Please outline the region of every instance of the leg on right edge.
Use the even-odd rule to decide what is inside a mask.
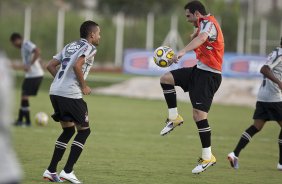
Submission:
[[[236,147],[233,152],[229,153],[228,155],[228,159],[232,168],[238,169],[239,167],[239,162],[238,164],[239,159],[239,155],[242,149],[244,149],[251,140],[254,135],[260,131],[263,127],[266,121],[265,120],[255,119],[254,122],[254,124],[252,125],[247,129],[243,133]]]
[[[279,163],[277,165],[277,169],[281,171],[282,171],[282,121],[278,121],[279,124],[281,128],[280,133],[278,138],[279,150]]]

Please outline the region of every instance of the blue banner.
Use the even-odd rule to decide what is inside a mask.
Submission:
[[[129,73],[133,74],[144,75],[159,76],[169,71],[180,68],[185,67],[191,67],[195,65],[197,61],[195,54],[192,52],[188,53],[180,59],[179,63],[171,65],[171,66],[166,68],[162,68],[156,65],[153,60],[153,51],[140,50],[136,50],[130,49],[132,50],[127,50],[124,54],[124,62],[123,69],[125,73]],[[222,75],[226,77],[242,78],[257,77],[261,77],[261,74],[259,72],[260,69],[266,61],[266,56],[250,55],[239,55],[235,53],[225,53],[224,58]]]

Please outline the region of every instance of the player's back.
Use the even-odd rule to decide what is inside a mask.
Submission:
[[[51,85],[50,92],[51,95],[54,95],[77,99],[82,97],[81,90],[74,71],[73,67],[75,63],[80,56],[85,56],[85,63],[82,68],[82,71],[84,75],[84,78],[86,78],[89,71],[93,64],[94,58],[96,52],[96,48],[93,44],[88,43],[86,39],[80,39],[80,40],[72,42],[66,45],[63,50],[53,58],[61,62],[61,65]]]

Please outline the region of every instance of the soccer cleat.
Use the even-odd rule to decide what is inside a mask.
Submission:
[[[56,172],[54,173],[49,172],[49,170],[45,170],[45,172],[43,174],[43,179],[51,182],[63,182],[59,177],[57,173]]]
[[[168,119],[166,121],[166,125],[162,130],[160,133],[160,135],[164,136],[165,135],[172,131],[175,127],[182,125],[184,121],[182,117],[179,114],[176,119],[172,120]]]
[[[231,167],[233,167],[235,169],[239,169],[239,158],[235,156],[234,152],[230,152],[232,153],[229,153],[227,159],[229,160]]]
[[[280,171],[282,171],[282,164],[278,163],[277,165],[277,169]]]
[[[193,174],[199,174],[204,171],[210,166],[212,166],[216,164],[216,158],[212,155],[210,160],[203,160],[201,157],[198,161],[198,164],[192,171]]]
[[[70,172],[72,173],[66,173],[63,169],[60,174],[60,179],[64,181],[65,181],[65,180],[70,182],[73,183],[80,184],[83,182],[80,182],[77,178],[74,173],[74,171]]]

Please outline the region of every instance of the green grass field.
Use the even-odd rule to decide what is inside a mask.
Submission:
[[[191,174],[201,150],[200,142],[196,126],[192,120],[191,113],[191,105],[187,103],[179,103],[179,109],[185,120],[184,125],[176,129],[166,137],[162,137],[158,134],[163,127],[166,116],[166,105],[164,101],[154,101],[107,96],[92,95],[84,98],[88,104],[92,133],[89,138],[80,159],[74,169],[78,178],[88,184],[191,184],[257,184],[261,183],[274,184],[281,183],[282,173],[276,170],[278,158],[278,146],[277,139],[280,129],[277,124],[272,122],[267,124],[262,132],[254,137],[253,142],[241,153],[240,162],[240,169],[237,171],[230,168],[226,156],[235,146],[242,132],[250,125],[253,109],[244,107],[214,105],[210,113],[209,119],[212,130],[212,138],[213,152],[217,159],[217,165],[198,175]],[[16,127],[12,129],[15,148],[24,172],[24,184],[31,184],[46,183],[41,176],[49,163],[56,139],[61,131],[59,125],[51,120],[46,128],[34,125],[29,128]],[[32,116],[37,112],[42,111],[52,115],[52,110],[47,91],[42,89],[38,96],[30,100]],[[63,167],[69,153],[70,143],[64,158],[59,164],[59,171]],[[20,91],[16,89],[16,102],[15,115],[16,115]],[[49,84],[43,84],[43,89]]]

